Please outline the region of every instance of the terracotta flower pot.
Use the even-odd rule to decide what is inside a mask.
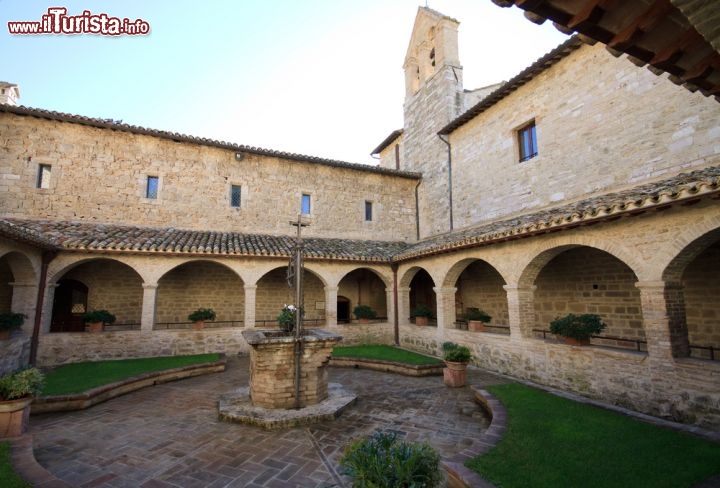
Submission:
[[[11,330],[9,329],[1,329],[0,332],[0,340],[9,340],[11,335]]]
[[[475,320],[469,320],[468,323],[468,330],[471,331],[481,332],[486,330],[484,322]]]
[[[87,328],[88,332],[103,332],[104,328],[104,323],[102,322],[89,322],[91,323],[87,323]]]
[[[32,396],[13,400],[0,401],[0,438],[18,437],[25,433],[28,429],[30,409],[30,405],[33,400]]]
[[[200,330],[204,329],[204,321],[195,321],[193,324],[193,329],[196,330]]]
[[[422,316],[416,316],[415,319],[415,325],[420,326],[427,326],[428,324],[428,317]]]
[[[467,374],[467,363],[445,361],[446,366],[443,371],[444,384],[449,387],[460,387],[465,386]]]
[[[590,345],[590,340],[589,338],[585,339],[578,339],[570,337],[564,336],[563,338],[563,342],[568,345],[579,346],[586,346]]]

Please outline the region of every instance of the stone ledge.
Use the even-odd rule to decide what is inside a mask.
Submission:
[[[78,394],[39,397],[34,400],[31,406],[31,414],[66,411],[81,410],[116,397],[147,387],[200,375],[224,371],[226,366],[226,358],[222,357],[219,361],[186,366],[162,371],[147,373],[120,381],[94,388]]]
[[[491,488],[495,486],[483,478],[477,473],[468,468],[464,464],[465,460],[471,459],[492,449],[500,440],[506,429],[507,413],[501,402],[485,390],[471,386],[475,396],[475,400],[491,418],[490,426],[471,446],[450,459],[441,461],[441,465],[447,471],[449,488]]]
[[[13,468],[20,477],[34,487],[38,488],[71,488],[71,486],[56,477],[39,464],[34,456],[33,447],[33,439],[31,435],[25,434],[24,436],[9,439],[11,454],[11,461]]]
[[[218,418],[223,421],[253,425],[269,429],[289,428],[301,425],[306,425],[321,421],[335,419],[348,407],[356,402],[357,396],[336,383],[328,383],[328,398],[320,403],[297,409],[273,409],[254,406],[251,401],[249,387],[242,387],[231,393],[221,396],[218,402]]]
[[[350,367],[367,369],[384,372],[388,372],[417,377],[441,375],[445,364],[429,365],[410,365],[396,362],[381,360],[376,360],[357,358],[333,357],[330,358],[329,366],[338,367]]]

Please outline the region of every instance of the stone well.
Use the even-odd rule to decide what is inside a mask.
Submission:
[[[295,337],[284,335],[279,330],[250,330],[241,332],[251,347],[250,356],[251,367],[250,372],[250,397],[253,405],[273,409],[287,409],[296,407],[295,394]],[[328,377],[327,368],[334,345],[342,340],[342,336],[320,329],[305,329],[302,339],[300,362],[300,379],[299,406],[303,407],[320,403],[328,397]]]

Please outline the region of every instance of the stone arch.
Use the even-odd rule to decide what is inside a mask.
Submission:
[[[600,315],[608,327],[602,334],[632,340],[645,340],[640,292],[636,286],[638,279],[634,271],[624,262],[606,251],[591,246],[563,246],[543,252],[533,263],[542,263],[542,267],[526,276],[536,276],[531,285],[536,286],[534,294],[535,327],[539,329],[546,329],[554,318],[571,313]],[[620,342],[614,345],[636,347],[633,342]]]
[[[19,283],[23,283],[27,284],[32,283],[36,283],[37,279],[37,274],[30,258],[20,251],[10,251],[0,256],[0,261],[4,263],[12,274],[13,281]]]
[[[349,301],[349,311],[352,313],[353,308],[358,305],[368,305],[375,311],[380,318],[387,318],[389,309],[387,301],[387,290],[392,287],[392,284],[387,282],[385,277],[377,271],[368,267],[358,267],[346,273],[340,280],[338,284],[338,311],[340,310],[340,298],[341,296]],[[338,312],[338,318],[340,321],[340,316]]]
[[[157,291],[155,321],[156,328],[165,328],[189,322],[188,315],[199,308],[210,308],[216,312],[215,324],[232,326],[244,321],[245,293],[243,280],[231,267],[222,262],[210,259],[190,259],[177,264],[159,277]]]
[[[20,251],[9,251],[0,256],[0,312],[12,312],[25,314],[26,318],[23,325],[23,329],[29,332],[35,319],[35,304],[38,280],[36,271],[30,258]]]
[[[65,264],[54,272],[52,282],[56,285],[53,295],[52,312],[50,322],[50,332],[83,331],[82,315],[87,311],[73,302],[78,296],[73,294],[73,287],[62,286],[65,283],[79,283],[86,287],[87,294],[85,298],[87,310],[106,309],[116,316],[117,327],[139,327],[141,318],[143,297],[142,278],[135,268],[123,261],[105,256],[99,257],[86,257]]]
[[[424,306],[430,309],[433,314],[437,315],[437,300],[435,292],[436,282],[431,275],[425,268],[418,266],[414,266],[405,271],[400,281],[400,287],[408,292],[408,300],[407,305],[410,316],[414,316],[413,311],[417,306]]]
[[[295,291],[287,283],[286,275],[287,265],[274,267],[266,272],[257,280],[256,299],[256,323],[258,327],[277,324],[275,320],[280,311],[285,304],[294,304],[295,298]],[[306,265],[303,277],[305,320],[307,322],[324,323],[326,308],[325,303],[325,290],[326,282],[322,275]]]
[[[666,308],[672,340],[675,344],[673,350],[676,356],[691,356],[701,358],[712,358],[709,347],[720,350],[720,273],[720,227],[704,234],[687,244],[672,260],[664,270],[662,274],[666,289],[665,294]]]
[[[507,295],[503,287],[507,283],[501,274],[494,266],[484,259],[471,257],[463,259],[455,263],[448,272],[443,283],[443,287],[453,287],[457,288],[455,302],[455,319],[460,318],[470,308],[479,308],[490,315],[494,324],[507,325],[509,321]]]

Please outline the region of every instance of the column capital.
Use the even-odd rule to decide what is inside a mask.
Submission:
[[[244,284],[244,290],[256,290],[257,288],[257,284],[255,283],[253,284]]]
[[[13,287],[30,287],[37,286],[37,283],[25,282],[11,282],[7,284]]]
[[[142,285],[143,289],[157,289],[158,287],[158,283],[154,282],[156,283],[143,283]]]
[[[338,286],[334,286],[326,285],[324,288],[325,292],[337,292],[339,288]]]
[[[434,291],[439,294],[440,293],[453,293],[457,292],[457,287],[433,287],[433,291]]]

